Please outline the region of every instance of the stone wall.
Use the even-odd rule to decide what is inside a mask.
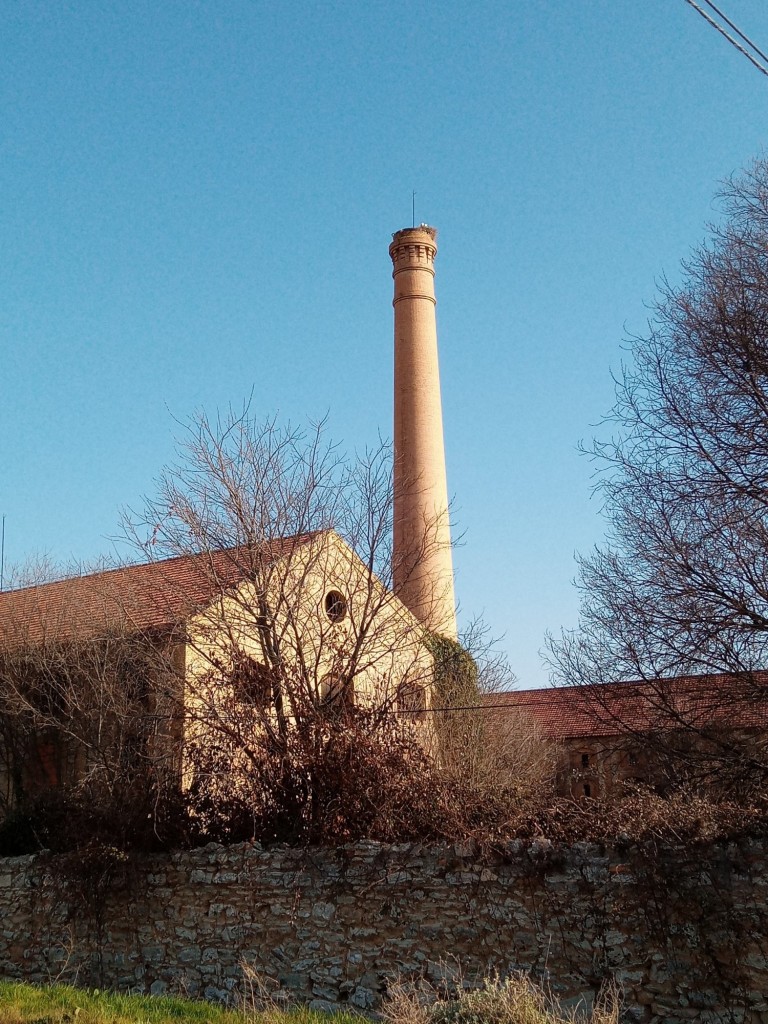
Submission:
[[[510,844],[504,851],[482,856],[469,844],[443,847],[387,846],[369,843],[334,849],[268,849],[246,844],[149,857],[133,865],[87,858],[56,867],[43,857],[0,860],[0,975],[34,981],[62,980],[156,993],[177,990],[212,999],[234,999],[240,989],[243,963],[250,964],[281,993],[325,1007],[347,1005],[373,1009],[393,977],[438,983],[460,963],[469,979],[494,971],[524,970],[549,983],[564,1000],[590,1003],[604,982],[615,978],[623,988],[627,1021],[768,1021],[768,874],[765,843],[746,842],[705,848],[639,847],[608,851],[585,843],[562,849],[543,842]]]

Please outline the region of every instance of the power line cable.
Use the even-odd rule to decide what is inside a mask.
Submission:
[[[724,12],[719,9],[711,0],[704,0],[708,7],[711,9],[761,58],[768,63],[768,56],[727,17]]]
[[[768,69],[757,60],[734,38],[693,0],[684,0],[712,26],[720,33],[763,74],[768,76]],[[738,29],[735,29],[742,38],[747,39]],[[710,4],[713,10],[717,10],[714,4]],[[762,55],[761,51],[754,47],[755,51]],[[733,27],[731,21],[726,22]],[[747,40],[750,46],[754,45]],[[705,0],[708,4],[709,0]]]
[[[516,710],[521,707],[534,707],[539,705],[541,701],[535,700],[529,701],[516,701],[513,703],[508,702],[497,704],[480,704],[465,706],[456,706],[434,707],[419,709],[390,709],[389,713],[396,714],[413,714],[422,715],[426,713],[468,711],[505,710]]]
[[[685,0],[686,3],[700,14],[702,18],[727,39],[731,46],[735,46],[739,53],[742,53],[759,71],[768,77],[768,68],[766,68],[747,50],[731,36],[727,33],[723,27],[717,23],[714,17],[710,17],[706,10],[702,10],[694,0]],[[706,4],[710,0],[705,0]]]

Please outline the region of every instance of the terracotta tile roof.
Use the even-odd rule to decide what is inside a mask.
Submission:
[[[741,677],[726,675],[687,676],[654,681],[638,681],[586,686],[571,686],[505,692],[487,695],[484,699],[487,706],[500,716],[515,712],[531,716],[545,735],[553,739],[612,736],[628,733],[659,731],[691,726],[704,729],[713,726],[726,726],[734,728],[768,728],[768,672],[757,672]]]
[[[167,629],[182,622],[197,610],[208,604],[215,595],[247,578],[249,565],[254,565],[254,550],[233,548],[210,553],[191,555],[132,565],[0,593],[0,638],[22,642],[41,642],[46,636],[69,637],[92,636],[105,629],[118,627],[138,631]],[[255,554],[258,559],[270,562],[287,555],[297,547],[306,543],[316,534],[308,533],[271,542],[260,547]]]

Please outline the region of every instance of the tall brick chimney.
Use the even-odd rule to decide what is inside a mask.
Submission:
[[[437,250],[435,228],[424,225],[395,232],[389,251],[393,264],[394,292],[394,523],[393,576],[395,591],[417,618],[434,631],[455,639],[457,631],[439,376],[434,285],[434,260]]]

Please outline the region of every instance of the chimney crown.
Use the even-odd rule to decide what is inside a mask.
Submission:
[[[394,274],[400,269],[421,267],[431,269],[437,252],[437,229],[426,224],[422,224],[417,227],[405,228],[394,233],[389,248],[389,253],[394,266]]]

